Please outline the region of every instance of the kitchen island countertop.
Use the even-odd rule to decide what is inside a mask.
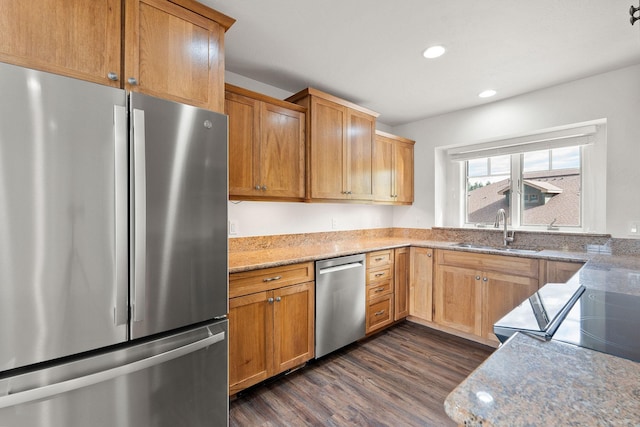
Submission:
[[[629,360],[553,340],[545,342],[517,332],[453,391],[445,400],[445,411],[455,421],[464,426],[548,426],[552,425],[599,426],[640,426],[640,364]]]

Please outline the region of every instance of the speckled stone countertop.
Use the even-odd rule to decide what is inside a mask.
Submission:
[[[300,244],[284,247],[278,247],[262,249],[229,252],[229,273],[248,271],[263,268],[274,267],[296,263],[312,261],[386,249],[411,246],[467,251],[472,252],[545,259],[564,261],[587,261],[593,256],[584,252],[575,252],[551,250],[543,250],[533,253],[523,253],[506,252],[496,249],[485,248],[481,249],[472,249],[455,247],[456,242],[437,241],[390,237],[386,238],[365,239],[359,240],[330,242],[319,244]]]
[[[537,339],[519,333],[514,335],[449,395],[445,402],[445,411],[455,421],[466,426],[640,426],[640,364],[610,355],[555,341],[542,342]]]

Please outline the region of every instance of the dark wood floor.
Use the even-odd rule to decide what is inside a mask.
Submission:
[[[444,334],[410,322],[403,322],[365,341],[353,344],[316,361],[311,362],[305,367],[288,375],[244,391],[230,405],[230,426],[437,426],[456,425],[447,416],[443,408],[445,398],[465,377],[489,356],[493,349],[462,339]]]

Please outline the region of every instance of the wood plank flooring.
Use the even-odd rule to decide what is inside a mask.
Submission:
[[[456,425],[444,412],[443,404],[447,394],[491,354],[494,349],[436,331],[421,325],[405,321],[361,342],[353,344],[309,364],[302,369],[242,392],[230,404],[230,426],[439,426]]]

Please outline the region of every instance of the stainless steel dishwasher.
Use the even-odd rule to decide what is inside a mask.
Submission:
[[[335,350],[353,342],[365,336],[366,291],[365,276],[365,254],[360,254],[319,261],[315,262],[316,296],[316,319],[315,350],[316,358],[323,356]]]

